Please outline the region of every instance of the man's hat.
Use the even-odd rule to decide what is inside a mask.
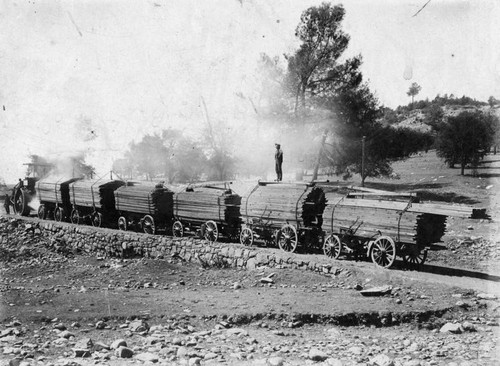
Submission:
[[[280,146],[280,144],[279,143],[275,143],[276,146]]]

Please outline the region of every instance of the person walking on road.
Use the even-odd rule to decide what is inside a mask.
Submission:
[[[280,147],[280,143],[275,143],[276,150],[275,153],[275,168],[277,176],[276,182],[277,181],[282,181],[282,168],[283,156],[283,152]]]

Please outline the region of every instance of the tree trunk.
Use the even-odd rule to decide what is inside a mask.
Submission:
[[[298,104],[300,91],[300,87],[298,87],[297,90],[295,98],[294,110],[294,114],[297,118],[298,108]]]
[[[305,98],[306,86],[304,83],[302,86],[301,95],[301,99],[302,109],[305,110],[306,103]]]
[[[321,161],[322,153],[326,139],[327,135],[327,130],[325,130],[323,134],[323,135],[320,148],[319,151],[316,164],[314,169],[313,174],[312,181],[317,180],[318,173],[319,167]]]
[[[461,174],[463,177],[464,173],[466,164],[463,162],[461,164]]]

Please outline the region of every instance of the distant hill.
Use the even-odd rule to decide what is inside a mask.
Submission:
[[[408,128],[422,132],[429,132],[432,128],[430,124],[437,114],[442,114],[443,118],[453,117],[463,112],[467,112],[480,111],[484,113],[495,113],[500,119],[500,104],[496,104],[492,108],[488,103],[476,101],[468,97],[456,98],[437,97],[432,101],[420,101],[414,103],[414,107],[410,106],[400,106],[393,110],[386,108],[384,110],[384,116],[381,121],[396,128]]]

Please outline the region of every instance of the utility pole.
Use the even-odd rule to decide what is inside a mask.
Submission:
[[[364,187],[365,167],[365,146],[366,136],[363,136],[362,139],[362,153],[361,172],[361,180],[362,178],[361,186]]]

